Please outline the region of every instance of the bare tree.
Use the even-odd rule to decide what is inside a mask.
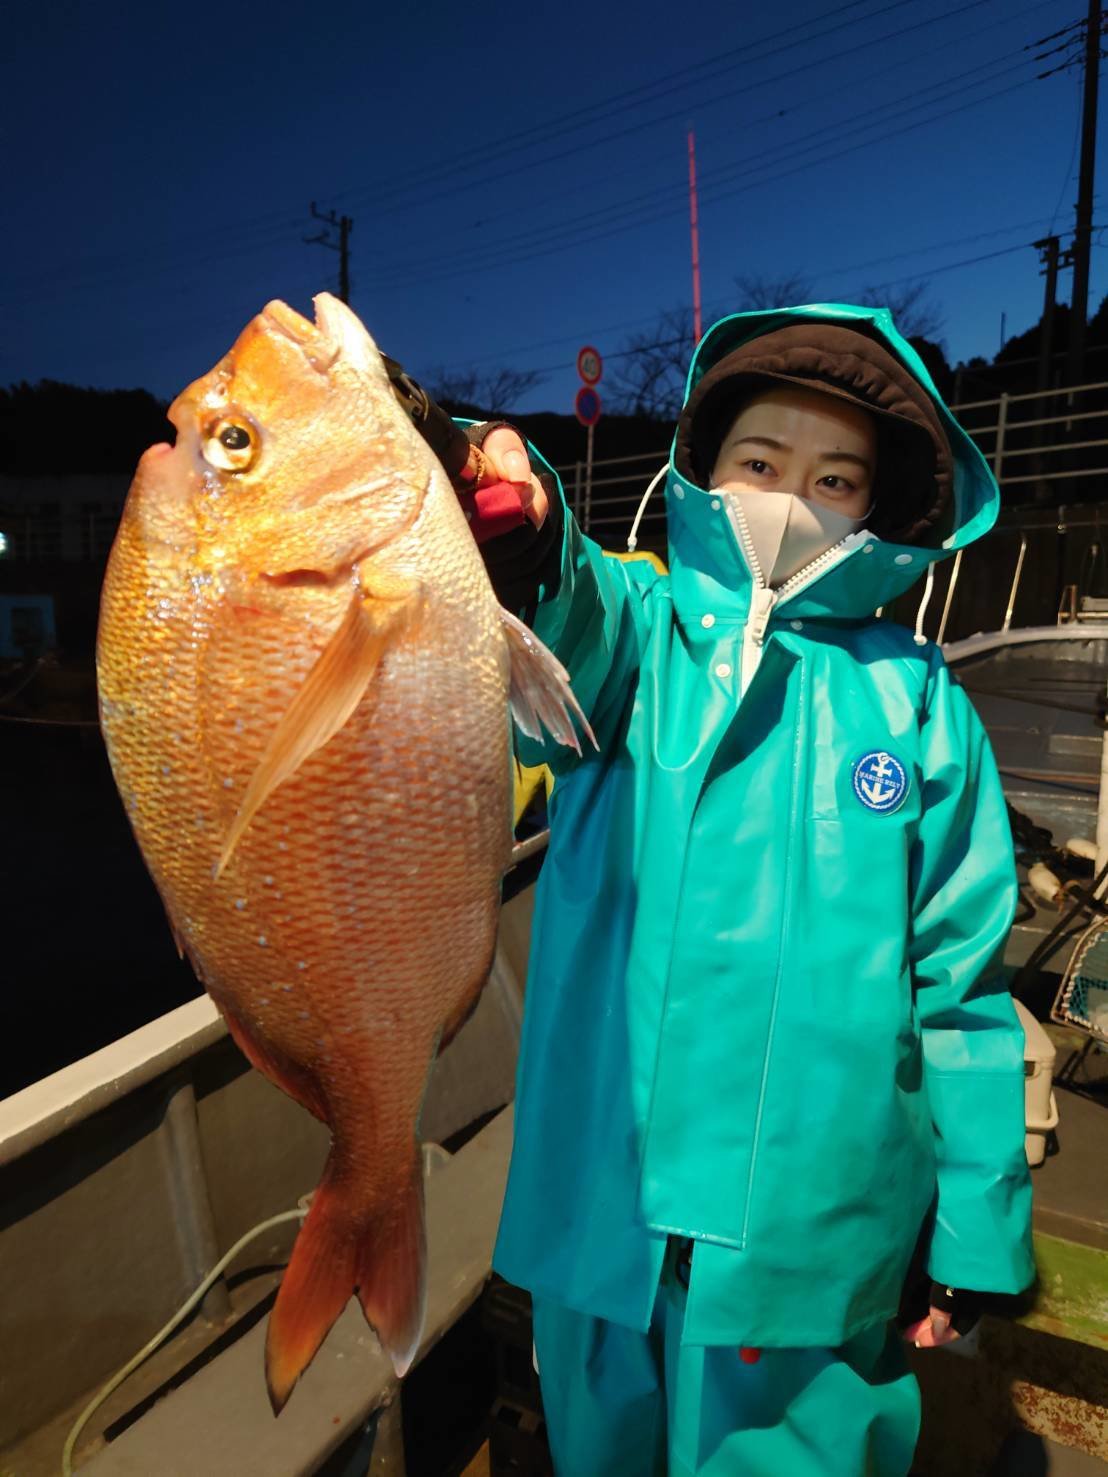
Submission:
[[[662,311],[652,327],[625,339],[618,354],[612,357],[611,389],[607,397],[614,411],[659,420],[673,420],[680,411],[689,361],[694,346],[691,308],[679,307]]]
[[[618,355],[614,356],[609,399],[614,410],[664,421],[675,419],[681,408],[690,357],[694,346],[692,312],[687,306],[662,311],[652,327],[624,340]],[[731,312],[752,311],[786,306],[812,300],[813,291],[810,281],[798,272],[777,277],[746,275],[736,278],[736,297]]]
[[[855,297],[858,305],[888,308],[900,333],[907,339],[924,338],[941,344],[945,326],[943,309],[929,295],[930,290],[926,282],[919,281],[902,285],[868,287]]]
[[[511,408],[528,392],[546,381],[547,376],[543,371],[505,367],[483,372],[473,368],[460,371],[450,371],[440,367],[431,371],[427,377],[429,392],[436,400],[477,407],[498,412]]]
[[[811,280],[798,271],[777,276],[767,276],[763,274],[744,274],[734,277],[737,295],[734,311],[746,311],[769,310],[788,307],[813,301],[815,294]]]

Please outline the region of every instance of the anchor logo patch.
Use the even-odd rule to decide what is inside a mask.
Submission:
[[[878,750],[868,752],[858,759],[853,766],[853,789],[858,800],[868,809],[881,814],[894,813],[903,803],[909,790],[909,778],[902,763],[888,752]]]

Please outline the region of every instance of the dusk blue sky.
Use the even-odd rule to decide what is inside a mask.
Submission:
[[[806,274],[820,297],[849,301],[859,289],[928,279],[951,362],[997,350],[1002,311],[1012,335],[1039,318],[1043,286],[1032,242],[1054,226],[1068,242],[1076,190],[1079,69],[1036,80],[1077,48],[1036,61],[1031,43],[1084,16],[1085,0],[805,0],[543,6],[232,3],[203,7],[118,3],[8,3],[0,75],[4,165],[0,383],[47,378],[106,387],[144,386],[167,398],[211,366],[250,317],[275,295],[308,312],[312,292],[337,285],[338,255],[310,244],[309,200],[352,216],[352,303],[382,346],[423,377],[438,367],[542,367],[549,376],[524,407],[571,409],[576,347],[589,340],[608,355],[665,309],[690,301],[686,125],[695,127],[701,187],[701,252],[706,322],[733,302],[735,275]],[[1108,286],[1100,240],[1093,254],[1091,305]]]

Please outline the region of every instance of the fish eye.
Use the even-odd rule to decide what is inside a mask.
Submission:
[[[258,451],[258,436],[253,427],[239,419],[226,417],[214,422],[203,439],[202,454],[209,464],[223,471],[240,472],[245,470],[253,463]]]

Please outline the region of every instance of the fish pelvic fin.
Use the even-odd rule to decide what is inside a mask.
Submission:
[[[592,730],[572,690],[568,672],[553,654],[522,621],[502,607],[500,617],[508,644],[510,661],[510,704],[515,723],[524,734],[533,739],[540,739],[543,727],[558,744],[573,748],[580,756],[581,746],[574,724],[575,716],[582,731],[595,748],[599,748]]]
[[[323,1123],[329,1124],[330,1119],[327,1101],[319,1082],[304,1068],[299,1066],[275,1047],[264,1042],[252,1033],[244,1022],[227,1004],[220,1000],[218,1005],[233,1040],[252,1066]]]
[[[293,775],[309,756],[321,748],[345,725],[363,697],[387,647],[412,625],[422,607],[419,586],[412,580],[375,576],[371,585],[364,577],[355,589],[348,610],[273,733],[244,794],[243,800],[228,832],[214,870],[216,880],[222,874],[251,820],[277,787]]]
[[[418,1144],[414,1144],[408,1180],[360,1241],[357,1266],[357,1295],[366,1316],[400,1379],[409,1371],[419,1350],[426,1310],[426,1245],[422,1161]]]

